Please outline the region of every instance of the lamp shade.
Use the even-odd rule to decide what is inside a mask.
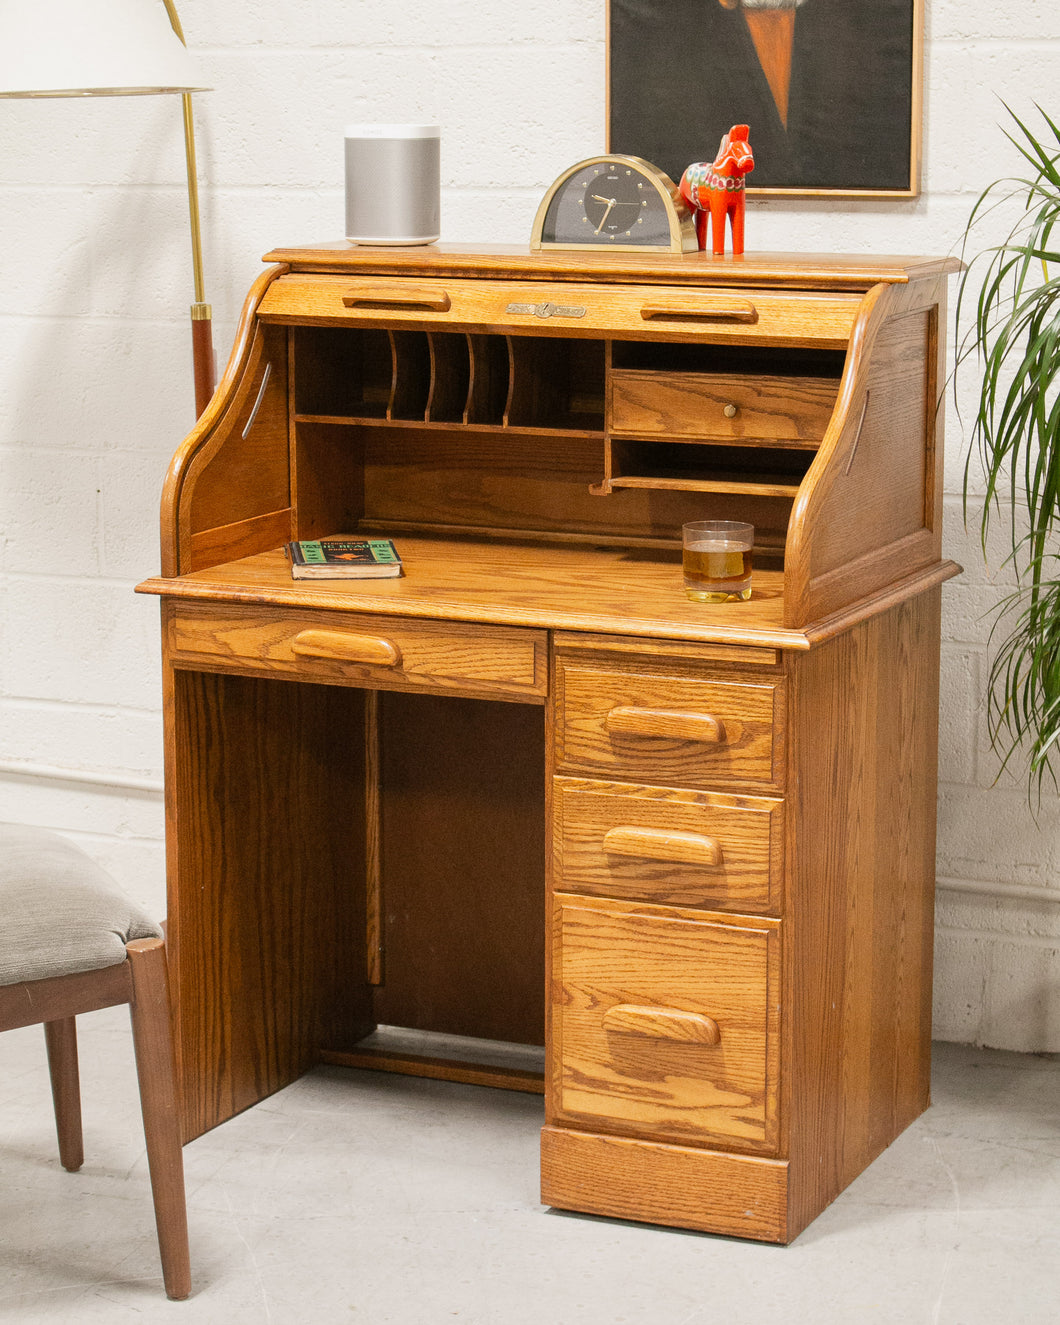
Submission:
[[[152,94],[207,90],[193,60],[174,30],[161,0],[39,0],[0,0],[0,97]]]

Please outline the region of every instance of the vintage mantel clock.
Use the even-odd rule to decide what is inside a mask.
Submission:
[[[673,181],[665,173],[642,158],[612,154],[587,159],[569,168],[549,187],[536,214],[531,237],[531,249],[595,246],[618,250],[656,249],[678,253],[698,250],[691,212]]]

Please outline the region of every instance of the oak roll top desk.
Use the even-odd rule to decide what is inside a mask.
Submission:
[[[357,248],[344,243],[275,251],[249,295],[221,387],[170,465],[162,504],[162,574],[139,587],[163,599],[169,941],[187,1139],[276,1091],[321,1059],[544,1091],[542,1200],[563,1208],[783,1243],[816,1216],[928,1103],[940,585],[959,568],[941,559],[941,392],[947,260],[778,255],[731,258],[461,247]],[[680,524],[714,516],[750,521],[757,527],[752,600],[711,606],[686,600],[680,569]],[[293,581],[282,548],[289,539],[360,533],[394,538],[406,566],[400,580]],[[387,1051],[377,1025],[545,1047],[545,1074]]]

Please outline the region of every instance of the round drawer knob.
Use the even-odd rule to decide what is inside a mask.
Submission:
[[[731,419],[735,417],[738,412],[738,408],[735,404],[729,403],[724,406],[723,412],[725,417]]]

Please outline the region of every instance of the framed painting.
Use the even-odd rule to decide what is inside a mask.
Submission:
[[[922,108],[923,0],[608,0],[608,151],[643,157],[677,181],[689,163],[713,159],[723,134],[735,123],[748,123],[756,167],[747,184],[750,195],[910,198],[918,194]]]

